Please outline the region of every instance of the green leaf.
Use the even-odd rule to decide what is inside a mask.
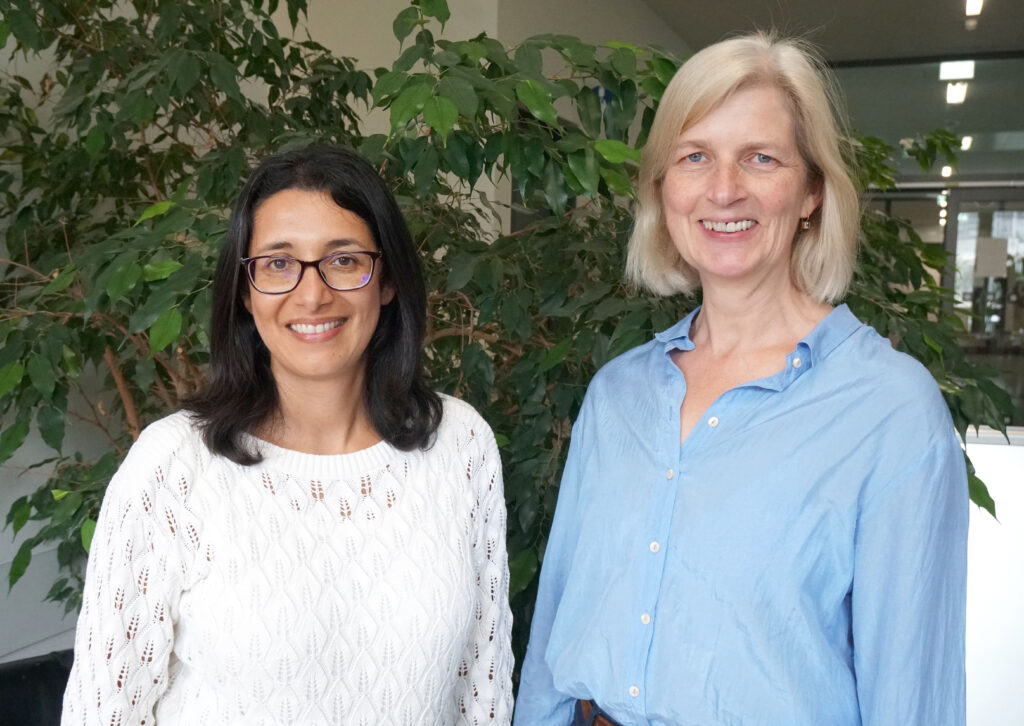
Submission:
[[[391,105],[391,127],[394,131],[404,126],[422,110],[427,102],[432,98],[433,90],[429,81],[421,80],[407,86],[394,100]]]
[[[423,121],[434,130],[441,138],[444,144],[448,136],[458,119],[459,111],[453,102],[443,97],[434,97],[427,101],[423,108]]]
[[[149,330],[150,351],[154,354],[162,350],[180,336],[182,324],[182,313],[176,308],[170,308],[159,316]]]
[[[205,55],[210,65],[210,74],[215,87],[229,97],[239,101],[243,101],[237,79],[237,72],[235,66],[219,53],[209,51]]]
[[[996,518],[996,512],[995,503],[983,481],[972,472],[968,473],[969,492],[970,500]]]
[[[45,295],[62,291],[71,285],[75,278],[76,269],[74,265],[68,265],[60,271],[57,277],[50,281],[42,290],[40,295]]]
[[[169,77],[180,95],[184,95],[189,93],[199,82],[201,75],[201,65],[194,55],[186,51],[175,54],[173,63],[169,64]]]
[[[86,150],[90,157],[95,159],[104,149],[107,139],[107,135],[101,126],[93,126],[87,135],[84,143]]]
[[[106,291],[111,303],[115,303],[133,290],[143,275],[143,268],[133,260],[126,260],[116,269],[106,285]]]
[[[52,406],[42,406],[38,409],[36,419],[38,428],[43,441],[51,448],[58,452],[61,452],[65,431],[65,421],[66,413]]]
[[[559,364],[565,360],[570,350],[572,342],[570,338],[565,338],[551,348],[538,368],[538,373],[544,373]]]
[[[589,136],[594,137],[599,135],[601,130],[602,113],[600,100],[597,89],[583,87],[576,96],[577,113],[583,129]]]
[[[70,492],[69,490],[58,489],[54,489],[50,491],[54,501],[59,501],[66,497]]]
[[[49,359],[38,353],[31,355],[28,361],[27,370],[31,381],[33,385],[45,399],[49,400],[52,396],[55,388],[56,376],[53,366]]]
[[[461,289],[472,279],[474,268],[479,258],[474,255],[466,253],[455,255],[451,262],[451,266],[448,274],[445,288],[446,292],[450,292]]]
[[[592,195],[598,195],[600,180],[600,168],[596,155],[592,149],[588,148],[582,151],[575,152],[568,155],[568,165],[579,181],[586,193]]]
[[[447,74],[441,80],[438,86],[438,95],[451,100],[462,116],[468,118],[474,117],[478,108],[478,97],[472,84],[464,78]]]
[[[27,500],[24,501],[13,511],[11,519],[11,526],[15,535],[20,531],[27,522],[31,514],[31,506]]]
[[[72,491],[68,492],[58,501],[51,514],[51,523],[55,525],[61,523],[66,522],[74,516],[83,503],[83,495],[77,492]]]
[[[176,205],[173,201],[161,201],[150,206],[145,210],[135,223],[137,225],[146,220],[163,214]]]
[[[527,108],[534,117],[548,124],[557,125],[557,113],[552,103],[552,96],[544,86],[532,80],[523,80],[516,85],[516,96]]]
[[[393,33],[400,43],[420,24],[419,10],[415,7],[410,7],[403,9],[395,18],[392,25]]]
[[[641,152],[620,141],[611,139],[602,139],[595,142],[594,148],[604,159],[613,164],[619,164],[627,160],[639,162],[641,158]]]
[[[399,71],[389,71],[378,78],[372,89],[371,95],[375,103],[379,105],[386,99],[399,90],[405,84],[409,77],[407,73]]]
[[[4,396],[11,392],[14,388],[20,384],[24,374],[24,368],[20,362],[15,361],[0,368],[0,397]]]
[[[539,569],[539,564],[535,553],[532,549],[528,548],[515,553],[509,560],[509,573],[510,577],[509,588],[509,598],[513,597],[526,590],[536,576]]]
[[[615,169],[605,168],[601,168],[601,175],[611,191],[616,194],[630,197],[635,196],[630,178]]]
[[[14,424],[4,429],[0,437],[0,464],[6,462],[22,444],[29,430],[29,425],[27,420],[17,420]]]
[[[166,260],[164,261],[147,263],[143,268],[142,273],[144,281],[150,282],[165,279],[175,272],[183,267],[182,263],[176,260]]]
[[[443,25],[450,19],[450,11],[446,0],[421,0],[420,7],[423,12],[426,16],[435,18]]]
[[[11,563],[9,571],[9,592],[12,587],[23,575],[31,561],[34,540],[30,539],[23,542]]]
[[[87,518],[83,523],[80,530],[82,546],[86,552],[89,552],[96,527],[96,521],[91,518]]]

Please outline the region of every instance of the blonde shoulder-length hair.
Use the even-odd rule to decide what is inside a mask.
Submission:
[[[795,286],[816,301],[833,303],[843,297],[851,279],[856,253],[860,207],[857,190],[844,157],[849,155],[849,142],[832,78],[814,51],[800,40],[778,39],[764,31],[715,43],[695,54],[678,70],[663,95],[642,154],[637,213],[628,248],[626,275],[629,280],[660,295],[692,292],[699,284],[698,273],[679,255],[665,224],[661,187],[679,134],[706,116],[739,89],[762,85],[779,88],[790,101],[795,124],[797,147],[810,173],[810,183],[822,191],[822,203],[810,216],[810,229],[796,232],[789,269]]]

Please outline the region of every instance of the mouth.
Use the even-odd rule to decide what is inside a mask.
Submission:
[[[746,231],[754,227],[757,221],[750,219],[739,220],[724,222],[708,220],[699,220],[706,230],[722,233],[732,233]]]
[[[340,318],[320,323],[293,323],[286,325],[290,330],[303,335],[311,335],[324,333],[341,326],[344,321],[344,318]]]

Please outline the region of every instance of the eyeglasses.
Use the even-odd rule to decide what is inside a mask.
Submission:
[[[325,284],[333,290],[344,291],[359,289],[367,285],[372,279],[376,261],[383,256],[380,251],[353,251],[349,252],[336,252],[314,261],[304,261],[289,256],[271,255],[242,258],[240,262],[246,270],[253,287],[258,291],[267,294],[282,294],[290,292],[297,287],[307,267],[314,267]]]

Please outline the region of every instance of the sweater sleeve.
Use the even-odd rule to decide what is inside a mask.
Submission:
[[[154,706],[166,687],[179,597],[187,577],[188,553],[199,545],[196,523],[184,504],[192,482],[191,473],[163,434],[148,430],[138,440],[107,487],[91,546],[82,603],[75,639],[74,662],[64,696],[62,722],[63,726],[149,726],[155,723]]]
[[[471,540],[473,544],[472,559],[475,571],[476,597],[473,631],[460,662],[456,692],[461,717],[458,723],[462,726],[478,726],[482,724],[509,724],[511,720],[512,698],[511,674],[513,665],[511,646],[511,630],[512,620],[508,596],[509,575],[506,545],[506,517],[500,457],[493,434],[483,421],[479,420],[473,427],[460,454],[462,472],[467,478],[474,497],[472,524],[475,528]]]

